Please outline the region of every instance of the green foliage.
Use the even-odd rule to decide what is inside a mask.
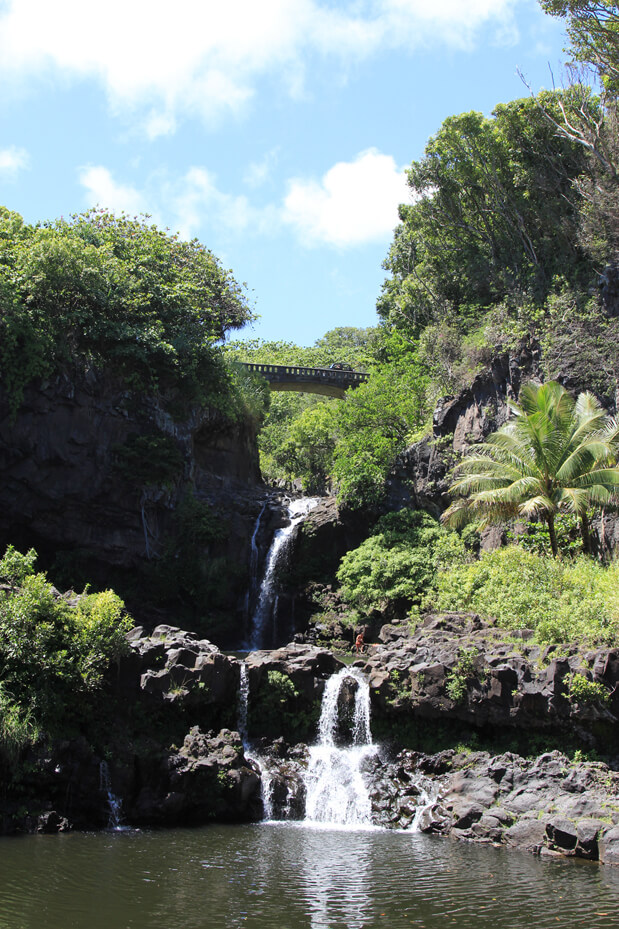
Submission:
[[[568,698],[571,702],[583,704],[599,703],[606,704],[610,701],[611,692],[601,683],[595,682],[590,680],[582,674],[576,673],[569,677],[567,693]]]
[[[309,706],[289,676],[276,670],[269,670],[258,691],[251,699],[249,713],[249,728],[263,735],[280,735],[285,732],[288,738],[299,737],[307,738],[313,729],[320,710],[319,701]]]
[[[429,380],[409,345],[398,344],[383,331],[345,327],[330,331],[309,349],[282,342],[231,343],[226,349],[227,357],[235,361],[312,365],[322,367],[338,361],[349,363],[357,369],[371,368],[371,381],[347,392],[345,401],[294,393],[274,393],[271,398],[270,410],[259,438],[262,472],[267,479],[301,480],[304,490],[310,493],[324,492],[333,480],[338,485],[339,499],[351,508],[376,505],[383,496],[385,479],[397,456],[407,445],[412,435],[427,426],[430,413],[425,391]]]
[[[300,480],[308,493],[322,492],[326,489],[332,470],[332,456],[336,440],[336,411],[340,402],[311,394],[287,392],[276,392],[271,395],[268,410],[259,438],[261,469],[266,480]],[[374,359],[374,346],[377,341],[377,330],[349,327],[340,327],[328,332],[309,347],[302,347],[289,342],[268,342],[253,340],[230,342],[225,347],[226,357],[234,368],[238,362],[305,365],[325,368],[336,362],[346,362],[357,370],[365,370]]]
[[[114,448],[115,459],[114,466],[116,471],[136,487],[145,487],[164,484],[171,486],[182,476],[183,457],[177,444],[172,437],[162,434],[157,435],[148,435],[132,436],[121,446]]]
[[[571,90],[561,93],[542,92],[537,99],[526,98],[497,106],[490,120],[475,111],[448,118],[427,145],[424,157],[409,168],[408,180],[415,202],[401,207],[401,223],[384,266],[391,272],[378,305],[381,318],[415,337],[430,323],[439,322],[452,315],[468,329],[470,322],[514,292],[532,295],[541,304],[555,275],[562,274],[574,282],[591,272],[576,244],[578,216],[571,182],[585,171],[586,159],[583,146],[556,131],[545,112],[561,119],[561,104],[569,112],[577,103]]]
[[[445,530],[428,513],[404,509],[386,515],[377,522],[374,534],[364,541],[358,548],[348,552],[343,558],[337,573],[344,600],[365,613],[375,610],[401,614],[419,606],[424,595],[433,585],[437,569],[444,565],[466,560],[468,556],[464,545],[456,534]]]
[[[140,220],[96,210],[72,218],[35,226],[26,226],[19,216],[4,209],[0,209],[0,242],[3,248],[0,269],[0,375],[16,410],[26,385],[33,378],[70,365],[82,368],[92,365],[121,375],[129,386],[136,389],[179,388],[187,398],[201,400],[228,390],[229,377],[212,346],[230,330],[244,325],[251,317],[240,286],[211,253],[195,240],[187,243]]]
[[[563,285],[547,301],[545,318],[540,326],[540,338],[544,370],[547,378],[552,379],[560,376],[563,383],[568,383],[573,390],[589,390],[608,405],[613,404],[616,385],[619,378],[619,319],[606,317],[601,311],[597,301],[586,294],[586,298]]]
[[[551,15],[567,18],[567,30],[572,45],[570,51],[576,60],[592,66],[597,70],[607,91],[615,96],[619,91],[619,10],[614,0],[539,0],[543,10]]]
[[[333,458],[337,443],[338,403],[326,401],[307,406],[289,424],[286,438],[273,450],[272,459],[289,479],[301,479],[304,492],[309,494],[322,493],[326,491],[333,468]]]
[[[525,551],[519,546],[509,546],[496,551],[483,553],[478,561],[454,566],[438,572],[435,592],[430,594],[424,605],[433,609],[474,611],[486,618],[494,618],[499,627],[510,629],[533,628],[537,641],[544,643],[567,643],[575,641],[596,644],[616,644],[619,640],[619,564],[613,563],[607,568],[587,558],[581,557],[572,562],[563,562]]]
[[[2,744],[8,756],[35,737],[39,728],[54,732],[79,721],[89,705],[100,694],[109,665],[128,650],[125,635],[131,624],[125,614],[123,602],[111,591],[83,595],[74,607],[56,592],[43,574],[34,572],[35,554],[32,550],[23,556],[10,546],[0,564],[0,581],[7,585],[0,592],[0,712],[2,716]]]
[[[238,401],[238,405],[245,420],[250,422],[257,426],[263,423],[268,412],[271,400],[271,396],[268,384],[259,374],[249,371],[241,364],[234,362],[228,362],[232,373],[233,384]]]
[[[386,363],[374,369],[368,382],[349,392],[336,411],[337,444],[334,451],[333,474],[338,485],[338,498],[350,508],[371,507],[381,502],[384,495],[386,479],[399,453],[405,449],[415,434],[427,426],[430,411],[426,391],[428,380],[412,355],[401,357],[398,362]]]
[[[479,655],[479,651],[477,647],[473,646],[469,648],[460,650],[457,661],[453,668],[449,670],[448,681],[446,687],[446,692],[450,699],[457,703],[463,702],[467,692],[467,682],[476,674],[475,662]]]
[[[591,506],[602,506],[612,503],[619,483],[619,468],[614,466],[618,429],[617,423],[607,415],[600,403],[589,393],[581,393],[576,401],[558,382],[551,381],[541,386],[530,383],[522,387],[519,404],[510,404],[514,418],[474,449],[454,468],[457,478],[449,491],[458,498],[442,516],[448,524],[459,525],[467,518],[481,516],[485,523],[500,522],[513,517],[545,519],[553,555],[558,555],[554,518],[561,512],[574,512],[581,520],[584,550],[588,552],[587,511]]]
[[[33,719],[32,709],[15,704],[12,696],[7,690],[4,682],[0,680],[0,757],[8,762],[10,766],[14,766],[25,748],[36,742],[39,736],[39,731]]]
[[[531,520],[525,524],[517,523],[506,532],[507,542],[516,542],[525,550],[539,555],[552,554],[552,549],[547,524],[540,520]],[[569,513],[564,514],[558,513],[555,522],[555,531],[557,548],[561,555],[574,555],[581,551],[582,543],[577,516]]]

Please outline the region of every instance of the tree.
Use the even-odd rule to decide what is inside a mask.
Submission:
[[[207,393],[210,380],[225,393],[226,374],[214,346],[231,329],[241,328],[252,316],[241,287],[220,264],[217,258],[196,240],[186,242],[143,221],[96,210],[72,218],[34,226],[24,224],[20,216],[0,207],[0,378],[17,404],[25,385],[34,378],[69,366],[106,368],[124,377],[131,386],[143,389],[171,386],[182,388],[199,399]]]
[[[517,100],[496,107],[491,119],[473,111],[448,118],[427,145],[423,158],[413,163],[407,174],[413,202],[400,208],[401,223],[384,266],[390,273],[377,307],[382,319],[416,337],[424,326],[451,313],[459,319],[476,318],[511,294],[529,295],[541,306],[557,274],[572,282],[589,281],[591,269],[577,243],[578,216],[572,182],[586,170],[586,154],[581,144],[558,132],[545,113],[552,113],[557,122],[573,109],[573,92],[561,92],[543,92],[538,98]]]
[[[553,16],[566,18],[568,35],[571,41],[571,49],[577,61],[592,65],[598,72],[606,90],[615,95],[619,92],[619,4],[610,0],[539,0],[543,10]]]
[[[613,501],[619,487],[619,468],[615,466],[616,445],[619,428],[617,422],[607,415],[594,396],[586,391],[575,400],[558,382],[551,381],[541,386],[529,384],[522,387],[519,404],[510,404],[514,418],[487,439],[484,444],[473,449],[455,469],[457,478],[449,491],[459,497],[443,515],[443,522],[452,525],[461,524],[470,517],[481,516],[483,525],[516,517],[522,518],[541,517],[547,524],[553,556],[558,556],[554,517],[560,512],[574,512],[580,519],[584,550],[589,551],[587,511],[590,507],[607,505]]]

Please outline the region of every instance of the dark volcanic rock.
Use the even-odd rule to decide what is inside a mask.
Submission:
[[[536,347],[530,348],[524,346],[514,353],[503,353],[494,358],[486,369],[476,376],[471,385],[462,390],[456,398],[444,398],[434,411],[432,436],[411,446],[400,456],[388,482],[385,510],[399,509],[405,506],[425,509],[437,515],[445,508],[449,471],[459,454],[503,425],[507,418],[509,399],[516,399],[522,382],[539,374],[539,353]]]
[[[556,658],[552,648],[544,649],[524,635],[511,641],[491,623],[482,622],[476,614],[441,613],[426,615],[414,632],[404,625],[383,626],[379,643],[370,646],[363,668],[369,679],[374,718],[385,734],[401,725],[428,720],[440,721],[503,735],[510,730],[528,738],[535,732],[564,737],[606,753],[618,744],[619,728],[617,697],[619,690],[618,649],[592,649],[585,652],[574,645],[564,657]],[[608,691],[610,701],[581,703],[569,698],[569,679],[576,673],[603,685]],[[466,673],[461,670],[465,658]]]
[[[134,823],[199,824],[213,819],[243,821],[259,819],[261,815],[259,776],[254,766],[245,757],[239,734],[225,729],[215,735],[202,733],[199,727],[193,727],[185,738],[182,748],[178,752],[170,754],[160,767],[157,778],[150,778],[127,809],[127,817]]]
[[[109,586],[110,570],[119,578],[161,556],[174,527],[180,499],[189,492],[210,504],[226,527],[225,539],[211,547],[211,556],[249,557],[250,538],[259,503],[256,496],[263,496],[255,437],[250,428],[230,422],[213,409],[193,407],[181,420],[173,420],[159,396],[136,396],[102,372],[89,371],[83,376],[60,375],[28,388],[14,421],[11,417],[6,395],[0,386],[0,548],[10,542],[19,548],[35,546],[45,566],[59,556],[76,559],[91,582]],[[144,436],[161,438],[175,448],[180,465],[175,472],[159,483],[138,478],[130,468],[118,468],[118,450]]]
[[[425,772],[437,766],[438,756],[405,751],[381,766],[379,783],[382,794],[389,798],[388,813],[380,809],[374,814],[377,822],[406,828],[412,824],[397,820],[398,805],[416,789],[424,805],[414,825],[421,830],[470,840],[508,845],[537,853],[558,853],[619,864],[619,813],[616,802],[619,786],[619,774],[600,763],[571,762],[556,750],[531,760],[509,753],[493,757],[487,753],[442,753],[438,770],[442,772],[429,779]],[[584,792],[575,797],[575,788]]]

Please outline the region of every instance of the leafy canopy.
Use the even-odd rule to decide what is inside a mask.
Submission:
[[[211,252],[195,240],[186,242],[141,220],[100,210],[34,226],[26,225],[18,215],[0,207],[0,378],[17,404],[25,386],[33,378],[70,365],[104,367],[122,375],[134,387],[180,386],[199,397],[210,380],[223,378],[212,346],[228,331],[243,326],[252,316],[239,284]]]
[[[425,512],[404,509],[397,512],[388,513],[378,521],[375,532],[357,548],[347,553],[342,559],[337,575],[344,600],[364,613],[376,610],[386,613],[402,615],[418,607],[429,588],[433,586],[437,569],[444,564],[456,564],[467,559],[465,545],[456,533],[446,531],[435,519]]]
[[[400,223],[384,267],[390,272],[377,306],[382,320],[416,338],[429,322],[442,322],[451,314],[466,323],[514,293],[527,294],[542,304],[557,274],[574,283],[589,277],[590,268],[577,244],[578,215],[572,183],[586,168],[586,154],[578,143],[557,132],[545,113],[562,120],[561,103],[568,113],[577,102],[572,90],[561,93],[549,92],[497,106],[490,119],[475,111],[448,118],[427,144],[423,159],[413,162],[407,174],[412,203],[400,207]]]
[[[15,719],[29,720],[33,727],[42,727],[51,732],[66,731],[67,725],[81,722],[93,701],[100,700],[105,675],[111,663],[128,650],[125,635],[131,624],[125,613],[122,601],[111,590],[80,596],[73,605],[57,593],[44,574],[35,572],[36,553],[31,550],[23,556],[10,545],[0,563],[0,703],[4,713],[10,712]]]
[[[619,5],[611,0],[539,0],[543,10],[551,15],[567,19],[567,32],[572,44],[570,51],[576,60],[592,66],[599,72],[606,90],[615,95],[619,92]]]

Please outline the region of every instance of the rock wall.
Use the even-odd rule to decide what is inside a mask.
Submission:
[[[6,396],[0,388],[0,549],[10,542],[19,548],[36,547],[44,567],[65,561],[95,585],[115,585],[119,576],[128,578],[162,556],[174,527],[180,500],[189,493],[208,503],[223,530],[219,539],[204,550],[205,559],[221,557],[241,566],[248,564],[251,533],[264,491],[261,483],[255,432],[244,422],[232,422],[213,408],[194,408],[181,419],[173,418],[159,396],[137,397],[103,373],[91,371],[82,377],[63,375],[29,387],[15,419],[11,418]],[[133,474],[130,467],[119,467],[118,451],[145,436],[166,440],[179,465],[173,472],[150,481],[140,474],[148,461]],[[130,606],[139,611],[141,596],[138,592]],[[236,591],[230,609],[238,608]]]
[[[434,411],[432,436],[410,446],[399,458],[387,484],[386,512],[406,506],[425,509],[437,516],[447,507],[448,473],[460,456],[473,444],[481,441],[506,422],[508,414],[508,400],[516,400],[522,383],[540,375],[540,359],[538,347],[525,347],[514,353],[506,352],[499,355],[456,397],[442,399]]]

